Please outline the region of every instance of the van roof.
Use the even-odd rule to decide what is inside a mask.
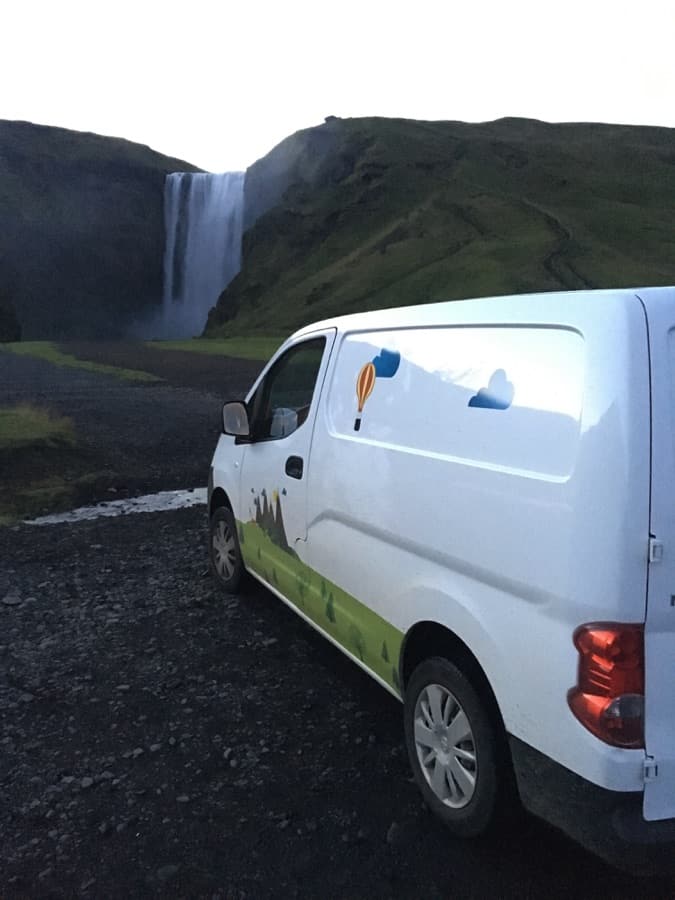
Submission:
[[[380,330],[399,327],[440,325],[465,321],[474,323],[489,322],[493,323],[523,319],[531,322],[540,313],[548,319],[555,304],[560,303],[563,312],[566,300],[572,297],[593,302],[594,298],[613,296],[619,302],[638,296],[653,302],[673,302],[675,298],[675,286],[566,291],[508,295],[452,301],[442,301],[420,305],[394,308],[387,308],[341,316],[312,323],[298,330],[292,337],[299,337],[321,329],[336,328],[341,331]],[[508,310],[503,302],[508,300]]]

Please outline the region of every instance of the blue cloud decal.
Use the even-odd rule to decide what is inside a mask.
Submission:
[[[382,349],[380,352],[372,361],[375,367],[375,373],[378,378],[392,378],[398,370],[401,358],[399,352]]]
[[[514,388],[512,383],[507,380],[506,374],[503,369],[497,369],[490,378],[489,383],[487,388],[482,388],[468,402],[469,407],[485,409],[502,410],[506,410],[511,406],[514,395]]]

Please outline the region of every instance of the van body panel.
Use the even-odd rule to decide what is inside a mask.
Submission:
[[[564,303],[511,298],[507,323],[504,305],[484,301],[439,305],[434,326],[457,349],[483,337],[469,332],[486,328],[492,348],[467,377],[467,359],[457,361],[460,378],[453,381],[454,362],[430,359],[409,361],[417,311],[402,311],[391,329],[341,329],[326,380],[325,401],[319,408],[312,453],[320,462],[309,470],[306,562],[405,633],[419,620],[437,621],[461,637],[480,662],[493,688],[508,732],[601,786],[624,791],[641,789],[643,753],[607,747],[589,734],[571,714],[565,697],[575,682],[578,657],[571,638],[577,625],[611,617],[618,621],[644,621],[645,609],[649,468],[649,380],[645,318],[634,292],[585,297],[567,294]],[[359,431],[354,430],[358,401],[355,386],[361,367],[383,350],[402,355],[395,375],[379,378],[363,406]],[[537,353],[529,378],[536,378],[537,364],[550,382],[526,387],[509,373],[523,344],[538,337],[539,328],[550,353],[560,345],[556,366]],[[515,388],[509,409],[470,408],[469,401],[499,368]],[[405,409],[410,423],[435,421],[447,444],[414,449],[414,431],[406,446],[396,443],[397,416]],[[551,456],[549,471],[532,448],[519,453],[517,434],[505,434],[507,427],[520,432],[523,441],[546,447],[550,430],[564,446]],[[553,374],[569,353],[578,372],[555,394]],[[475,458],[466,449],[471,416],[480,417]],[[499,433],[508,441],[509,461],[499,462]],[[428,341],[428,321],[420,331],[420,348]],[[440,410],[444,392],[451,398]],[[529,405],[517,406],[523,394]]]
[[[234,516],[240,524],[239,536],[242,554],[246,567],[268,582],[274,581],[273,575],[290,577],[297,556],[296,547],[305,540],[307,517],[307,484],[306,469],[309,461],[317,408],[320,401],[322,387],[335,336],[335,329],[329,328],[286,342],[262,373],[246,399],[250,410],[255,413],[256,395],[267,374],[287,352],[317,346],[316,357],[320,353],[313,391],[302,422],[292,410],[276,410],[275,420],[269,423],[270,437],[244,444],[240,462],[240,480]],[[265,540],[258,540],[254,549],[252,539],[256,530],[249,527],[249,540],[245,541],[243,528],[246,523],[261,525]],[[281,394],[292,397],[287,384],[281,388]]]
[[[309,411],[302,426],[282,439],[257,442],[242,441],[221,433],[213,458],[210,488],[219,487],[225,492],[240,528],[240,543],[243,535],[241,525],[256,518],[256,509],[269,508],[272,517],[277,503],[281,506],[279,495],[283,492],[285,532],[292,546],[306,538],[306,478],[296,478],[289,475],[286,470],[289,457],[301,459],[303,467],[308,461],[312,435],[322,386],[335,337],[336,328],[325,328],[317,331],[309,331],[301,337],[290,336],[270,359],[257,378],[245,398],[249,407],[259,387],[280,358],[290,349],[314,338],[324,339],[325,344]],[[242,544],[241,549],[246,567],[263,578],[271,566],[270,561],[251,554],[251,548]]]
[[[661,550],[657,550],[649,567],[648,606],[645,633],[645,661],[646,665],[645,722],[646,753],[652,758],[651,777],[646,781],[644,795],[644,814],[647,821],[675,817],[675,290],[657,289],[638,291],[647,313],[650,345],[652,418],[652,481],[650,530]]]
[[[232,436],[220,433],[211,465],[211,489],[218,488],[224,491],[233,510],[236,519],[240,520],[244,518],[240,496],[241,466],[245,451],[248,445]],[[253,396],[258,386],[279,357],[291,346],[298,341],[295,336],[290,336],[278,349],[268,361],[254,382],[246,396],[246,402]]]
[[[240,495],[238,509],[238,518],[243,521],[254,520],[256,516],[256,503],[268,506],[271,511],[282,508],[281,498],[283,494],[283,517],[286,538],[291,549],[299,541],[304,541],[306,536],[306,525],[307,479],[304,475],[304,470],[309,461],[314,425],[323,382],[335,335],[335,329],[328,329],[313,334],[305,339],[292,342],[284,346],[284,351],[311,342],[324,341],[323,353],[309,410],[304,423],[282,439],[263,440],[245,445],[241,463]],[[299,471],[289,468],[288,460],[292,458],[298,461]],[[247,567],[257,568],[257,559],[247,558]],[[283,417],[279,417],[278,428],[283,429]]]
[[[218,439],[212,462],[210,478],[211,494],[215,488],[221,489],[225,494],[236,515],[239,503],[241,460],[243,456],[243,446],[238,444],[233,436],[221,434]],[[209,495],[209,509],[212,499]]]

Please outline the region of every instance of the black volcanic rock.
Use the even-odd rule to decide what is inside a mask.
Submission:
[[[147,147],[124,140],[21,122],[0,121],[0,289],[10,299],[24,339],[123,336],[135,320],[161,303],[164,236],[163,193],[165,174],[174,171],[198,171],[190,164],[161,155]]]
[[[13,305],[9,299],[5,294],[0,284],[0,342],[8,342],[19,341],[21,337],[21,329]]]

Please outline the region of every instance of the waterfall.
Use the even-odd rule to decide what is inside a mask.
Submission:
[[[244,172],[223,174],[194,173],[173,173],[166,176],[164,214],[166,231],[163,302],[161,320],[156,326],[154,336],[166,338],[188,337],[201,334],[205,326],[208,313],[225,287],[239,271],[241,260]]]

